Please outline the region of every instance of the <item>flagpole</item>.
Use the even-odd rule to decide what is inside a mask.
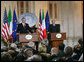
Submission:
[[[39,36],[39,31],[37,30],[37,35]],[[38,25],[38,29],[39,29],[39,25]],[[39,37],[38,37],[38,40],[39,40]],[[41,9],[39,11],[41,11]],[[38,23],[39,24],[39,23]]]

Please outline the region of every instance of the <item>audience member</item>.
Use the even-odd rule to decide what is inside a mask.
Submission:
[[[24,61],[24,59],[25,59],[23,55],[24,53],[24,51],[26,48],[24,50],[21,48],[15,59],[15,61]]]
[[[57,60],[58,58],[59,51],[58,48],[53,47],[51,50],[51,54],[50,59],[51,61],[56,58]]]
[[[41,45],[38,50],[40,54],[41,53],[46,53],[47,51],[46,44],[45,46],[44,42],[42,42]]]
[[[78,40],[78,44],[81,48],[80,52],[82,56],[83,48],[83,41],[84,40],[80,39]]]
[[[71,57],[73,53],[73,51],[72,47],[68,46],[65,48],[65,53],[66,61],[73,61],[72,57]]]
[[[11,55],[7,52],[2,52],[1,55],[1,61],[14,61],[11,59],[13,59]]]
[[[81,53],[81,47],[79,45],[75,45],[74,48],[72,57],[74,61],[78,61],[79,57],[80,59]]]
[[[25,58],[26,59],[29,57],[33,56],[33,50],[31,48],[27,48],[24,50],[24,54],[23,55]]]
[[[8,51],[8,47],[4,46],[1,48],[1,52],[5,52],[3,51],[7,52]]]
[[[58,56],[61,57],[63,57],[65,55],[64,51],[65,45],[62,43],[60,43],[58,47],[59,48],[59,52]]]
[[[11,47],[10,47],[8,51],[8,52],[12,57],[14,61],[15,59],[16,55],[17,57],[18,52],[16,52],[15,48]]]

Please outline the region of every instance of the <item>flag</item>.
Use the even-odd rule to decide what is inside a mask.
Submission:
[[[12,36],[12,20],[11,9],[9,7],[8,19],[9,30],[9,34],[11,38],[11,42],[10,43],[14,42],[13,41]]]
[[[46,27],[47,32],[50,25],[50,21],[48,11],[47,11],[45,19]]]
[[[17,39],[17,19],[16,14],[14,9],[13,14],[13,44]]]
[[[10,23],[12,19],[11,13],[11,9],[9,7],[8,19],[8,26],[10,26]]]
[[[5,9],[4,16],[2,28],[2,35],[4,38],[4,39],[8,41],[9,39],[9,30],[8,23],[8,19],[7,15],[6,8]]]
[[[46,39],[47,37],[46,28],[44,15],[44,10],[42,13],[42,24],[41,28],[42,26],[43,35],[43,39]]]
[[[42,23],[41,15],[41,11],[40,9],[39,18],[39,30],[38,28],[39,35],[39,39],[42,40],[43,40],[42,34],[43,36],[42,27],[41,29]]]

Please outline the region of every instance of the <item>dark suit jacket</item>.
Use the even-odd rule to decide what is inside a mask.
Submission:
[[[22,23],[20,24],[18,24],[17,31],[19,33],[27,33],[31,32],[32,33],[31,29],[27,23],[25,23],[25,27],[23,27]]]
[[[58,55],[59,57],[63,57],[65,54],[63,50],[60,50]]]
[[[59,33],[60,31],[60,24],[55,24],[55,25],[54,27],[52,23],[49,27],[48,31],[51,33],[57,33],[55,32]]]

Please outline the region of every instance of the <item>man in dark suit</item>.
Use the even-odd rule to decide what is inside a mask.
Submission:
[[[52,20],[52,23],[49,27],[48,31],[51,33],[59,33],[60,31],[60,24],[55,24],[55,20]]]
[[[50,41],[51,33],[60,33],[60,24],[55,24],[55,20],[52,20],[52,24],[50,24],[48,30],[47,35],[48,41],[49,39]],[[49,41],[49,45],[52,46],[52,43],[53,42]]]
[[[27,23],[26,24],[26,20],[23,16],[22,21],[22,23],[18,24],[17,31],[17,33],[27,33],[31,32],[32,33],[31,29]]]

